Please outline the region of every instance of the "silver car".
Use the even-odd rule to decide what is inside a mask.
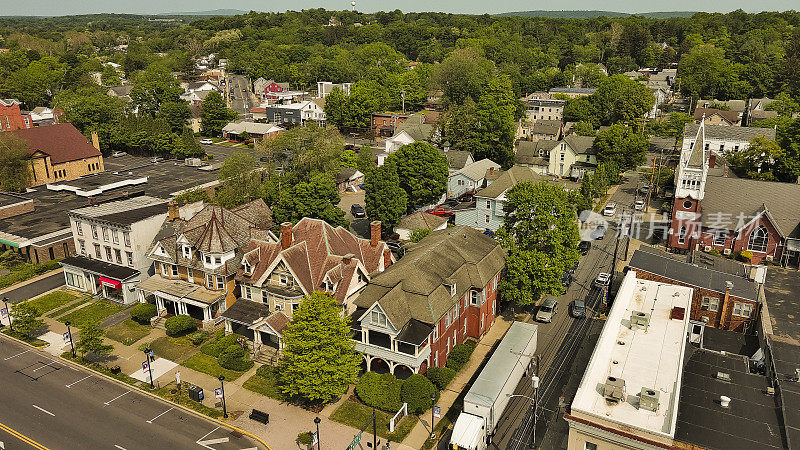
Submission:
[[[546,299],[539,308],[535,317],[536,321],[549,323],[552,322],[553,317],[557,314],[557,302],[553,299]]]

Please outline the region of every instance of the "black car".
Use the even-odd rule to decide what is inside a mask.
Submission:
[[[464,194],[457,198],[462,202],[471,202],[475,199],[474,198],[473,194],[469,193],[466,193]]]
[[[567,272],[563,272],[565,273],[562,276],[562,278],[561,283],[563,287],[569,287],[571,283],[573,278],[571,273]]]
[[[451,208],[453,208],[459,206],[460,204],[459,200],[455,199],[446,199],[442,204],[443,206],[447,206]]]
[[[362,218],[366,217],[366,215],[365,210],[363,206],[359,204],[353,204],[351,207],[351,214],[356,218]]]
[[[583,256],[587,255],[591,247],[591,242],[589,241],[581,241],[578,245],[578,249],[581,253]]]
[[[582,300],[574,300],[570,306],[570,315],[575,318],[581,318],[586,316],[586,311],[585,302]]]

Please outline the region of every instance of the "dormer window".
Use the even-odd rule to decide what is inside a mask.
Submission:
[[[205,255],[204,260],[205,263],[209,265],[212,264],[211,256],[207,255]]]
[[[184,258],[189,259],[190,259],[192,255],[191,252],[191,246],[185,245],[183,245],[182,248],[182,253]]]
[[[371,316],[371,323],[374,325],[385,327],[387,326],[387,320],[386,315],[381,312],[377,311],[372,311]]]
[[[244,261],[243,262],[243,272],[246,274],[252,274],[252,267],[246,260]]]
[[[456,295],[456,286],[455,282],[446,282],[447,283],[444,283],[445,288],[446,288],[449,290],[451,297]]]

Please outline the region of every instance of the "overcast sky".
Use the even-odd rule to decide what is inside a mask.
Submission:
[[[480,1],[476,0],[407,0],[395,3],[376,0],[357,0],[357,9],[366,12],[399,8],[403,11],[440,11],[456,13],[492,13],[533,10],[600,10],[625,12],[678,11],[692,11],[727,12],[741,8],[749,12],[797,9],[797,0],[764,0],[758,1],[732,0],[674,0],[667,2],[632,0],[563,0],[557,3],[541,1],[521,0]],[[301,9],[322,7],[327,9],[338,10],[350,8],[350,0],[297,0],[288,3],[284,2],[257,0],[230,0],[222,2],[218,0],[69,0],[38,0],[30,3],[12,0],[0,0],[0,15],[66,15],[104,12],[150,14],[174,12],[212,10],[220,8],[265,11],[284,11],[289,6],[293,9]]]

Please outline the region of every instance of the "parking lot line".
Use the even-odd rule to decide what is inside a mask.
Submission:
[[[40,407],[34,404],[33,407],[49,415],[54,417],[55,415],[55,414]]]
[[[30,352],[32,350],[28,349],[30,350],[27,350],[9,357],[3,359],[6,361],[14,358],[26,353]]]
[[[118,396],[113,399],[109,400],[108,402],[104,402],[106,406],[110,405],[110,403],[114,401],[131,392],[130,390]]]
[[[89,375],[76,381],[72,383],[65,385],[68,388],[72,388],[70,387],[80,382],[92,377],[92,375]]]
[[[153,420],[154,421],[165,414],[174,409],[172,407],[167,410],[163,412],[155,417],[145,422],[153,424]]]

